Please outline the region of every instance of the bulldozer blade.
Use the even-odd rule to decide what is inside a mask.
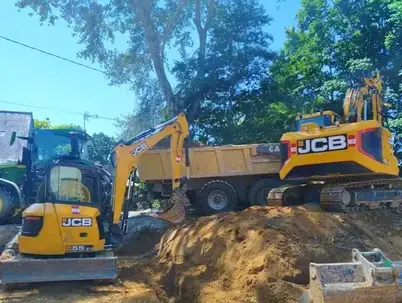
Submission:
[[[394,262],[385,257],[382,252],[378,249],[368,252],[361,252],[356,249],[352,250],[352,262],[348,263],[326,263],[322,264],[310,263],[310,288],[299,299],[299,303],[306,302],[311,303],[360,302],[364,303],[375,302],[400,302],[402,299],[402,278],[401,271],[402,265],[400,261]]]
[[[0,262],[0,280],[3,285],[11,284],[56,281],[94,280],[113,280],[117,278],[117,257],[110,251],[99,253],[94,257],[60,258],[34,258],[20,255],[8,260],[4,260]]]

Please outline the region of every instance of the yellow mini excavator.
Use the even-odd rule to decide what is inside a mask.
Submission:
[[[118,143],[111,154],[115,168],[112,195],[111,199],[103,201],[102,182],[94,164],[80,159],[64,158],[55,159],[49,164],[40,199],[23,212],[22,232],[17,236],[15,251],[10,252],[11,258],[0,261],[0,278],[2,284],[51,281],[112,279],[117,278],[116,257],[111,250],[121,244],[127,227],[128,211],[128,204],[132,183],[132,177],[136,170],[141,155],[164,138],[170,135],[171,153],[173,200],[170,209],[156,217],[175,223],[182,221],[185,215],[185,208],[187,201],[185,193],[185,178],[180,177],[180,162],[184,154],[189,167],[188,150],[185,143],[189,134],[189,127],[185,116],[181,114],[175,118],[147,131],[128,141]]]
[[[297,131],[284,134],[281,139],[281,161],[280,178],[286,180],[301,180],[302,184],[285,186],[273,189],[268,196],[268,205],[296,205],[319,200],[320,206],[326,211],[361,211],[367,209],[382,207],[399,207],[402,199],[402,181],[398,176],[398,163],[393,151],[391,140],[392,136],[389,130],[384,127],[383,114],[382,81],[378,72],[374,78],[362,78],[364,85],[360,88],[352,88],[347,91],[344,102],[344,113],[342,118],[330,110],[308,115],[300,115],[297,119]]]

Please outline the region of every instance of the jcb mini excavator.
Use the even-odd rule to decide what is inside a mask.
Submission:
[[[54,160],[47,170],[43,193],[43,202],[33,204],[23,212],[23,220],[21,233],[17,237],[15,252],[11,244],[8,254],[12,258],[0,261],[0,278],[2,284],[74,280],[115,279],[117,276],[116,257],[111,250],[121,244],[126,230],[128,215],[132,176],[137,168],[139,159],[143,153],[167,136],[171,136],[172,187],[174,191],[172,198],[172,207],[156,217],[175,223],[184,219],[187,200],[185,194],[185,180],[180,175],[180,162],[183,155],[183,146],[189,134],[188,124],[185,115],[181,114],[173,119],[145,132],[130,140],[118,143],[112,154],[115,169],[112,196],[108,201],[102,201],[101,182],[93,164],[84,160],[63,158]],[[184,147],[187,167],[189,163],[187,148]]]
[[[398,163],[393,151],[390,131],[384,127],[383,110],[382,81],[378,72],[374,78],[362,78],[364,86],[358,89],[354,88],[348,89],[344,102],[344,114],[342,118],[330,110],[308,115],[300,115],[297,120],[297,131],[284,134],[281,139],[280,147],[281,151],[281,161],[280,178],[284,180],[301,180],[303,184],[284,186],[271,190],[268,196],[268,205],[296,205],[319,200],[320,205],[324,210],[333,211],[349,212],[381,207],[399,207],[402,199],[402,181],[398,176]]]

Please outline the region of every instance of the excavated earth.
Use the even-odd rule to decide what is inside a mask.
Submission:
[[[356,248],[363,251],[378,247],[391,259],[402,260],[402,223],[400,211],[381,210],[352,214],[323,213],[316,204],[292,208],[284,208],[254,207],[241,212],[189,219],[184,223],[157,235],[151,234],[144,234],[122,253],[119,260],[119,279],[114,285],[104,285],[93,282],[73,282],[30,284],[2,290],[0,294],[1,302],[121,302],[225,302],[247,303],[252,302],[296,302],[309,281],[308,268],[310,262],[346,262],[351,260],[351,249]],[[153,249],[156,245],[159,249],[154,256],[144,256],[144,251]]]

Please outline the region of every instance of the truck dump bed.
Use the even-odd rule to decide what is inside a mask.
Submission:
[[[189,149],[190,161],[190,179],[198,178],[221,177],[249,175],[274,174],[278,174],[280,169],[280,155],[279,144],[274,143],[268,144],[231,145],[211,147],[197,147]],[[149,150],[142,156],[138,167],[138,171],[141,182],[147,182],[161,180],[170,180],[171,176],[170,153],[169,149]],[[184,157],[182,158],[182,175],[187,176]],[[145,166],[147,169],[140,169]]]

